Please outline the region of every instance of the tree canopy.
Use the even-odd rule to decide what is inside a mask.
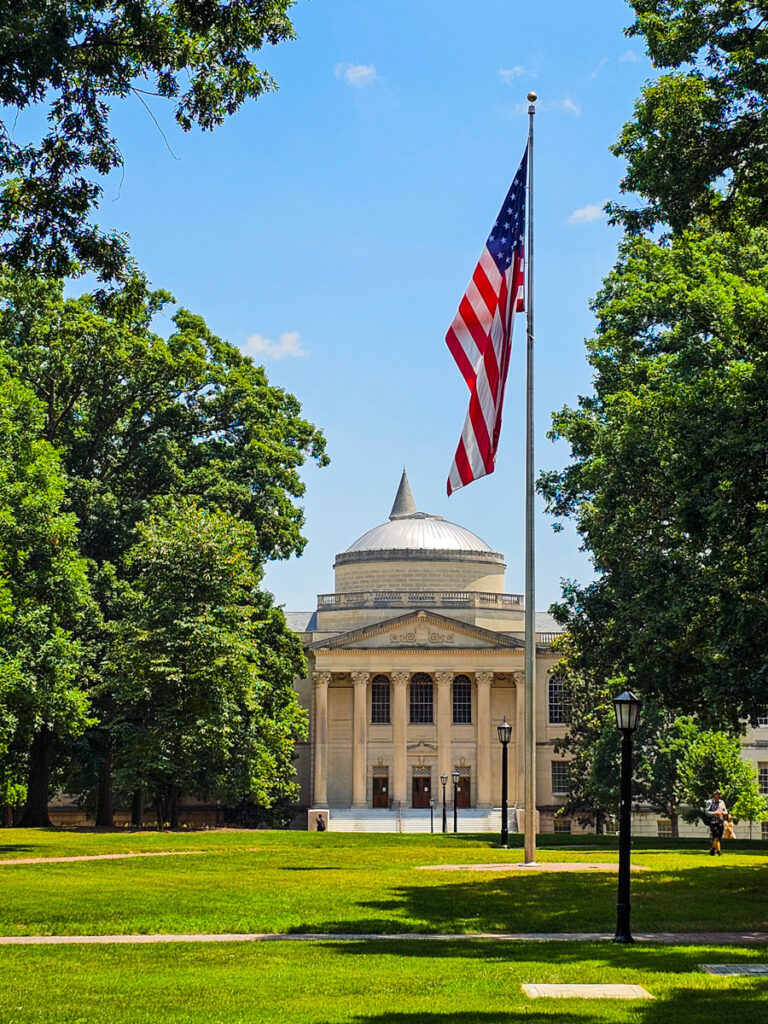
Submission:
[[[273,78],[252,59],[262,47],[295,37],[288,11],[294,0],[233,0],[227,4],[194,0],[73,0],[65,4],[39,0],[15,0],[0,9],[0,102],[13,123],[15,112],[38,106],[45,114],[49,128],[42,139],[17,142],[8,123],[0,120],[0,258],[12,267],[33,269],[58,278],[92,268],[105,280],[124,275],[128,248],[124,236],[100,230],[91,220],[103,192],[99,180],[123,163],[119,143],[110,126],[111,104],[130,96],[145,104],[144,96],[155,96],[172,103],[176,122],[185,131],[195,126],[211,131],[246,102],[276,88]]]
[[[113,651],[114,697],[117,709],[110,727],[115,749],[116,773],[125,790],[144,789],[158,808],[158,818],[178,825],[178,793],[220,798],[234,806],[247,797],[264,807],[298,796],[291,762],[294,740],[306,734],[306,717],[293,688],[293,680],[306,669],[300,641],[285,628],[284,616],[258,588],[260,573],[253,569],[254,527],[219,510],[205,510],[184,498],[161,502],[159,510],[138,527],[138,538],[126,560],[132,581]]]
[[[625,124],[612,151],[628,161],[621,189],[642,198],[641,206],[612,204],[613,215],[633,231],[649,228],[660,222],[679,231],[703,216],[716,216],[721,223],[736,212],[753,224],[764,223],[768,208],[768,35],[766,31],[768,4],[739,0],[630,0],[637,17],[627,34],[643,38],[655,67],[669,70],[645,86],[635,106],[634,118]]]
[[[111,773],[115,723],[128,721],[107,667],[115,661],[116,628],[127,615],[135,624],[138,605],[125,601],[132,579],[132,550],[160,500],[189,500],[203,513],[230,516],[235,534],[241,525],[250,532],[239,535],[256,581],[266,558],[284,558],[303,549],[301,496],[305,488],[297,472],[307,458],[326,465],[324,437],[303,417],[296,397],[269,384],[264,370],[236,348],[213,335],[201,317],[179,308],[173,313],[167,338],[152,327],[172,301],[167,292],[153,291],[137,276],[120,289],[67,298],[61,284],[10,273],[0,279],[0,357],[8,378],[21,382],[34,402],[41,442],[59,453],[61,498],[78,524],[76,548],[88,570],[99,616],[83,624],[77,638],[90,657],[90,694],[98,723],[82,748],[90,762]],[[259,650],[253,663],[266,664],[272,656],[277,680],[297,665],[291,635],[267,594],[251,601],[261,626],[250,639]],[[30,791],[47,791],[49,760],[36,757],[34,739],[29,762]],[[291,705],[277,702],[274,717],[282,706],[289,735],[298,721]],[[242,756],[263,757],[266,744],[241,746]],[[75,726],[61,731],[69,737]]]
[[[742,718],[760,715],[768,690],[768,600],[764,586],[768,565],[768,260],[768,235],[763,228],[728,232],[687,231],[663,246],[645,238],[627,238],[593,307],[598,319],[596,336],[587,343],[589,361],[595,369],[595,393],[554,415],[552,436],[565,438],[571,445],[572,461],[564,470],[543,475],[541,485],[553,515],[574,520],[599,574],[590,585],[568,584],[557,613],[590,663],[590,671],[607,678],[624,673],[631,685],[715,726],[737,729]]]
[[[65,480],[55,448],[42,437],[43,408],[28,389],[12,379],[0,380],[0,763],[0,783],[7,797],[19,786],[25,765],[22,753],[34,746],[38,762],[49,763],[54,737],[76,737],[90,724],[86,650],[82,641],[86,620],[97,612],[90,596],[85,562],[77,548],[77,531],[74,515],[65,511]],[[46,820],[47,788],[31,786],[27,802]]]

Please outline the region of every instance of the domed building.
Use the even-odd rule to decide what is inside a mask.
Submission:
[[[299,776],[310,829],[321,813],[332,830],[429,830],[432,804],[438,820],[443,800],[441,777],[449,777],[444,799],[452,810],[454,781],[462,831],[494,829],[501,818],[501,750],[496,727],[505,717],[512,726],[509,760],[510,829],[523,824],[524,605],[522,595],[506,593],[504,557],[468,529],[417,509],[404,471],[388,521],[374,527],[335,557],[335,593],[320,595],[313,613],[287,613],[289,624],[302,635],[309,661],[308,679],[297,681],[298,695],[310,713],[310,740],[299,748]],[[537,621],[537,800],[542,830],[552,830],[552,814],[563,802],[557,791],[566,763],[554,754],[553,741],[564,729],[558,684],[549,671],[556,660],[549,645],[557,628],[546,614]]]

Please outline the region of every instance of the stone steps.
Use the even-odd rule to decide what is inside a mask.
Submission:
[[[408,808],[400,810],[368,809],[330,809],[329,814],[328,830],[338,832],[353,832],[427,834],[432,830],[429,810]],[[458,816],[458,831],[462,833],[480,834],[501,832],[501,808],[483,809],[460,809]],[[442,808],[434,808],[434,832],[439,833],[442,827]],[[517,832],[517,821],[515,808],[510,808],[508,815],[509,832]],[[453,832],[453,813],[450,809],[447,816],[447,827],[449,832]]]

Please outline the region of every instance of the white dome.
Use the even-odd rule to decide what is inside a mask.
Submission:
[[[479,537],[467,529],[438,517],[417,512],[410,515],[394,519],[377,526],[367,532],[346,549],[345,554],[378,551],[424,551],[494,553],[492,549]]]

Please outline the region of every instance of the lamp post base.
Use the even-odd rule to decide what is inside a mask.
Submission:
[[[630,925],[630,908],[629,904],[617,904],[617,922],[616,933],[612,941],[619,944],[631,944],[635,941],[631,934]]]

